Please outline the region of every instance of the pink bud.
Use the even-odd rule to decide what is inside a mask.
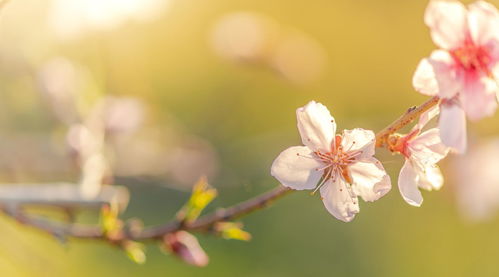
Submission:
[[[165,245],[169,251],[185,262],[191,265],[199,267],[203,267],[207,265],[209,261],[209,258],[205,252],[201,247],[196,237],[187,232],[183,231],[179,231],[177,232],[165,235],[164,240]]]

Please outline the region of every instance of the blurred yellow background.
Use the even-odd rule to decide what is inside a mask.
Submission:
[[[218,0],[187,0],[107,1],[43,1],[11,0],[0,12],[0,179],[2,183],[27,183],[77,180],[78,175],[65,158],[64,127],[41,95],[40,72],[53,58],[65,59],[84,72],[84,90],[139,99],[146,107],[144,126],[136,135],[144,138],[119,158],[134,163],[121,166],[117,173],[116,184],[128,186],[132,200],[123,218],[140,217],[148,224],[156,224],[170,219],[189,196],[190,187],[200,174],[207,174],[212,185],[218,189],[219,196],[209,209],[233,204],[276,186],[278,182],[270,176],[270,165],[281,150],[300,142],[296,126],[295,109],[313,99],[327,105],[341,129],[360,127],[378,131],[410,107],[426,100],[412,89],[411,78],[418,62],[435,48],[422,18],[427,1],[312,0],[308,1]],[[136,265],[120,250],[100,242],[71,240],[64,245],[43,233],[20,225],[5,217],[0,218],[0,274],[4,276],[499,276],[499,223],[498,219],[476,224],[469,223],[459,214],[450,170],[444,171],[448,180],[440,192],[424,193],[425,202],[421,208],[410,207],[400,196],[395,182],[402,159],[380,150],[379,156],[392,176],[393,191],[375,203],[362,203],[360,213],[352,223],[341,223],[326,212],[321,201],[305,192],[294,193],[267,209],[244,218],[245,227],[254,238],[248,243],[199,235],[200,243],[211,258],[207,268],[193,268],[161,252],[155,244],[148,244],[146,265]],[[491,136],[499,133],[498,115],[469,126],[470,136]],[[142,156],[156,169],[130,174],[142,164]],[[95,214],[84,213],[82,220],[95,220]]]

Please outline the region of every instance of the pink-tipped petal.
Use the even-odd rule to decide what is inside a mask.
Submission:
[[[465,153],[467,145],[466,122],[465,113],[462,108],[458,105],[454,103],[443,103],[441,106],[441,111],[439,121],[439,126],[441,139],[443,143],[447,146],[451,148],[458,153]]]
[[[444,49],[452,49],[458,47],[465,39],[467,31],[467,11],[464,5],[456,1],[431,1],[426,10],[424,20],[426,24],[430,29],[432,38],[435,44]]]
[[[479,45],[484,45],[488,44],[492,40],[499,40],[499,13],[497,9],[491,4],[484,1],[478,1],[468,6],[468,20],[469,30],[472,38],[475,43]]]
[[[314,150],[319,150],[329,152],[336,132],[336,124],[328,109],[323,105],[314,101],[310,101],[306,106],[297,109],[296,114],[297,115],[298,127],[302,140],[303,144]]]
[[[344,130],[343,132],[341,144],[343,150],[348,152],[363,151],[358,158],[369,158],[373,156],[375,152],[375,134],[370,130],[366,130],[359,128],[351,130]]]
[[[409,160],[406,160],[401,170],[399,175],[398,182],[399,190],[404,200],[409,204],[417,207],[421,206],[423,200],[422,195],[418,188],[418,177],[417,173]]]
[[[327,210],[336,218],[340,220],[345,222],[349,222],[353,220],[355,216],[359,211],[359,206],[357,197],[351,194],[347,184],[345,182],[341,177],[338,177],[334,183],[331,179],[322,186],[320,190],[322,200]]]
[[[297,190],[314,189],[321,178],[323,171],[315,170],[322,166],[319,162],[312,158],[313,153],[308,147],[302,146],[295,146],[287,149],[280,153],[280,154],[274,161],[271,168],[271,175],[275,177],[280,182],[285,186]]]
[[[352,188],[354,193],[359,196],[365,201],[369,201],[371,202],[379,199],[387,193],[391,188],[391,184],[390,179],[380,162],[374,158],[372,158],[364,162],[359,162],[352,164],[349,168],[353,183]]]
[[[490,116],[494,114],[497,107],[497,96],[496,92],[498,91],[496,82],[487,77],[483,77],[472,81],[470,80],[465,83],[464,90],[460,95],[463,108],[466,114],[469,119],[474,121]]]
[[[432,65],[434,72],[438,88],[438,95],[442,98],[452,98],[458,93],[461,88],[461,84],[458,80],[458,71],[456,70],[455,61],[453,57],[447,51],[441,50],[434,50],[428,60],[428,62]]]
[[[423,59],[418,66],[413,77],[413,87],[419,92],[426,95],[433,96],[437,95],[443,98],[452,98],[457,94],[461,87],[461,83],[457,82],[458,78],[454,59],[447,51],[441,50],[434,50],[431,54],[429,58]]]

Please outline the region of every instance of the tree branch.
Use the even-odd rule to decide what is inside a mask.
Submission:
[[[47,232],[58,237],[69,237],[83,239],[88,239],[101,240],[116,244],[129,240],[162,240],[165,235],[171,233],[181,230],[192,231],[210,231],[216,223],[220,222],[233,220],[266,207],[271,203],[293,191],[283,186],[278,186],[270,191],[228,208],[218,210],[189,223],[175,220],[162,225],[145,228],[140,231],[131,232],[124,229],[112,235],[105,233],[100,226],[89,226],[57,222],[44,219],[27,216],[15,209],[6,208],[4,203],[3,210],[5,214],[15,219],[21,223]],[[384,147],[389,136],[412,122],[423,113],[439,103],[439,97],[433,97],[422,104],[408,109],[407,112],[385,128],[376,134],[376,147]]]
[[[408,109],[405,114],[404,114],[385,128],[376,134],[376,147],[382,147],[386,146],[387,138],[392,134],[406,126],[412,122],[422,114],[439,103],[439,98],[436,96],[429,99],[422,104],[418,106],[414,106]]]

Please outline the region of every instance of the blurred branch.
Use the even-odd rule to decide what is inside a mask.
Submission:
[[[22,204],[33,204],[64,207],[70,206],[75,207],[79,206],[84,207],[104,204],[109,201],[110,194],[120,194],[119,190],[124,188],[112,186],[104,186],[100,197],[93,200],[86,200],[81,198],[74,185],[60,184],[54,187],[48,186],[39,188],[33,187],[14,187],[0,188],[0,204],[4,213],[21,223],[47,232],[59,238],[70,237],[74,238],[103,240],[118,245],[131,241],[152,240],[162,240],[166,235],[180,231],[180,230],[206,232],[214,231],[214,226],[218,223],[235,219],[266,207],[276,200],[294,191],[282,186],[277,187],[272,190],[231,207],[219,210],[190,222],[177,219],[158,226],[149,227],[139,230],[133,230],[126,226],[115,232],[109,233],[103,230],[102,226],[90,225],[83,225],[59,222],[25,215],[18,207]],[[426,111],[439,103],[438,97],[433,97],[419,106],[410,108],[401,117],[376,134],[376,147],[384,147],[387,139],[390,135],[409,124]],[[128,202],[128,193],[126,198]]]
[[[28,205],[37,206],[51,206],[69,209],[78,208],[91,208],[100,209],[103,205],[112,203],[117,204],[121,211],[128,205],[129,195],[128,191],[125,187],[115,186],[102,186],[101,191],[95,197],[89,198],[84,196],[81,192],[80,186],[76,184],[66,183],[53,183],[55,184],[38,185],[40,184],[27,185],[23,184],[22,186],[12,184],[0,186],[0,205],[15,206],[24,206]]]

